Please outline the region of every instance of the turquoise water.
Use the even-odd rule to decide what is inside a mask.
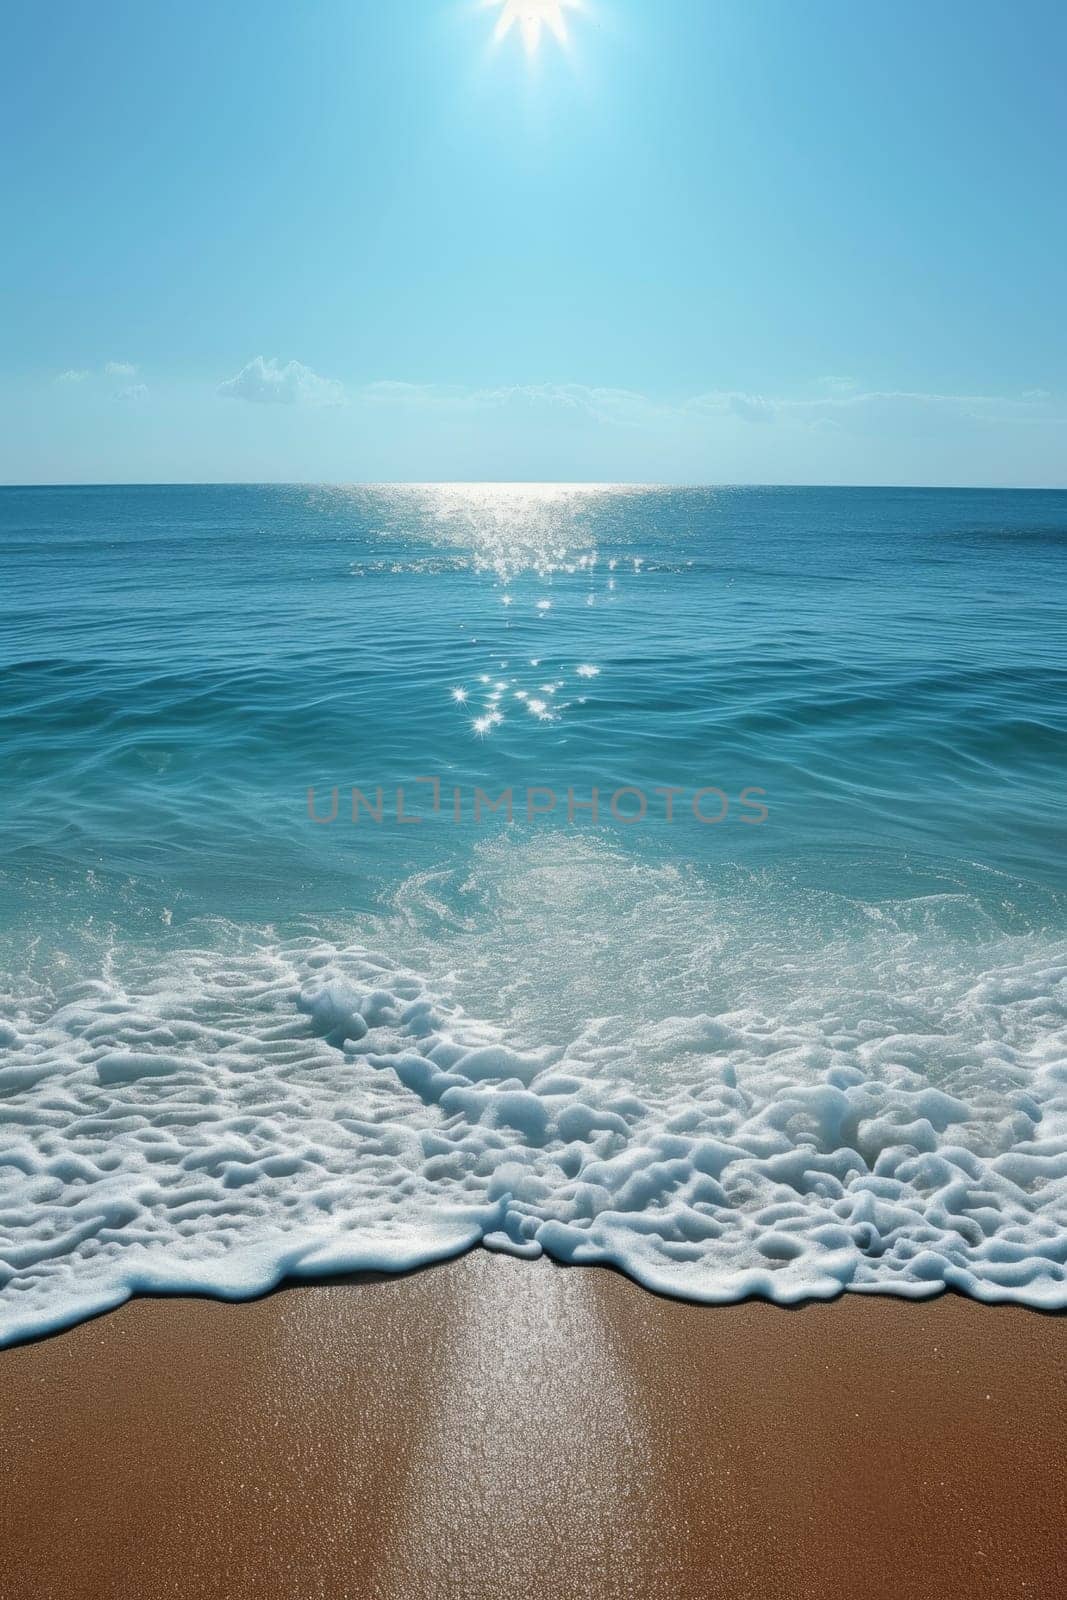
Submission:
[[[1066,1303],[1063,819],[1067,493],[970,491],[490,487],[220,487],[0,490],[5,821],[0,867],[0,1327],[10,1336],[63,1322],[145,1285],[250,1293],[283,1273],[423,1260],[482,1238],[503,1249],[618,1262],[645,1282],[699,1299],[827,1294],[851,1287]]]

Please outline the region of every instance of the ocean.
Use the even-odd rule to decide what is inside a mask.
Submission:
[[[1067,492],[480,485],[369,487],[237,486],[0,489],[3,834],[0,838],[0,1343],[56,1329],[144,1291],[250,1296],[283,1279],[412,1267],[482,1244],[519,1255],[614,1264],[650,1288],[699,1301],[827,1299],[845,1290],[1067,1306],[1067,883],[1065,875]]]

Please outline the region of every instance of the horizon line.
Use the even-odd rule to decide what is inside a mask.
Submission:
[[[381,490],[403,488],[477,487],[518,488],[564,488],[602,490],[620,489],[654,491],[757,489],[862,491],[1029,493],[1067,493],[1067,483],[1012,483],[818,482],[800,482],[769,480],[693,480],[659,481],[635,479],[556,479],[468,478],[446,479],[232,479],[209,480],[191,479],[157,480],[124,479],[110,480],[59,480],[0,483],[0,491],[99,489],[324,488]]]

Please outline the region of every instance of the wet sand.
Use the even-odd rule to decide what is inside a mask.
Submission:
[[[758,1302],[713,1310],[657,1299],[612,1272],[520,1262],[482,1252],[408,1278],[292,1288],[250,1305],[146,1298],[55,1338],[0,1353],[0,1594],[7,1600],[216,1600],[423,1600],[554,1600],[625,1596],[780,1600],[1058,1595],[1067,1587],[1064,1528],[1067,1321],[1014,1308],[986,1308],[950,1295],[926,1304],[857,1296],[789,1312]]]

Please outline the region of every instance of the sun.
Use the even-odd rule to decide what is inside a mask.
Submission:
[[[541,40],[542,30],[546,28],[563,44],[568,40],[564,13],[566,9],[577,9],[581,0],[491,0],[492,4],[504,6],[496,27],[495,38],[500,39],[507,35],[516,24],[519,28],[526,48],[531,54],[536,51]]]

